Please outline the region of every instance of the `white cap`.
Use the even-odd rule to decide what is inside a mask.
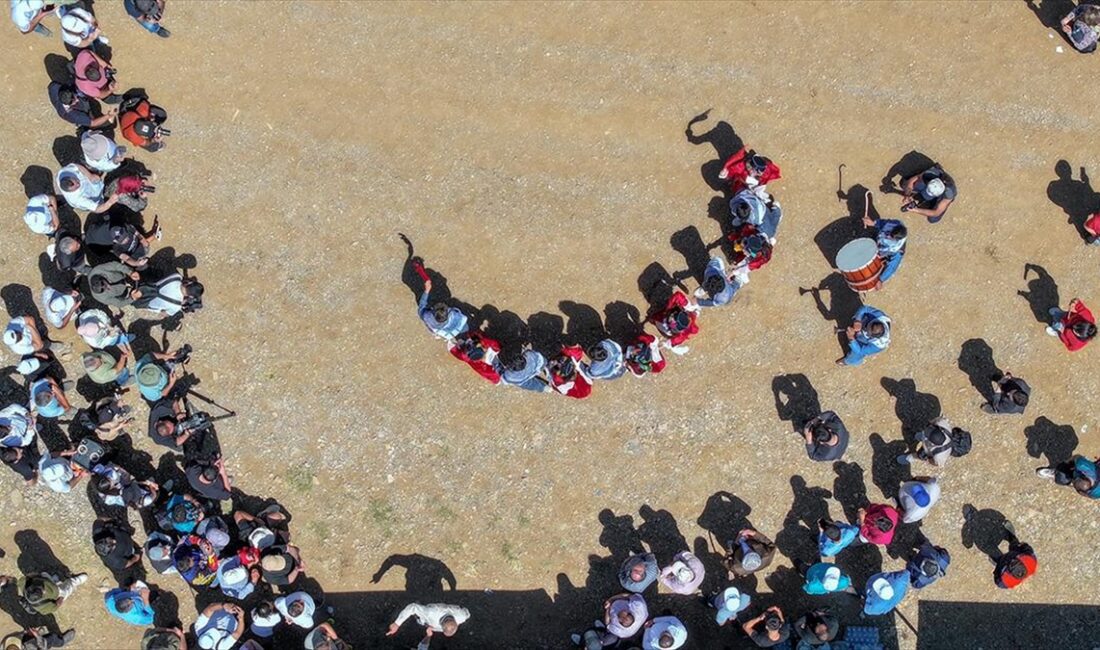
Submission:
[[[891,600],[894,596],[894,590],[887,579],[879,577],[872,584],[872,588],[877,595],[884,600]]]
[[[739,591],[736,587],[728,587],[722,594],[724,606],[725,609],[731,612],[737,612],[740,607],[741,595]]]
[[[841,575],[841,572],[839,568],[835,566],[831,566],[826,570],[822,580],[822,584],[825,589],[830,592],[834,591],[838,588]]]
[[[940,178],[934,178],[927,183],[925,187],[925,195],[932,197],[939,197],[945,192],[945,184]]]
[[[235,641],[227,631],[214,628],[206,630],[198,639],[199,647],[205,650],[228,650],[234,645]]]
[[[237,566],[222,573],[223,582],[228,585],[235,585],[245,583],[249,581],[249,577],[248,570],[242,566]]]

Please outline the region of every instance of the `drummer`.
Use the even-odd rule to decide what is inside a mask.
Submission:
[[[836,360],[836,364],[853,366],[862,364],[865,358],[884,350],[890,345],[890,333],[891,321],[883,312],[873,307],[865,305],[857,311],[850,326],[846,328],[846,334],[849,341],[849,349],[846,356]]]
[[[941,220],[946,211],[957,195],[957,188],[953,179],[937,164],[920,174],[913,176],[902,181],[903,198],[902,212],[910,211],[927,217],[929,223],[935,223]]]
[[[885,264],[883,270],[874,289],[877,290],[898,271],[904,255],[907,236],[907,230],[904,224],[899,220],[879,218],[875,220],[866,215],[862,221],[864,226],[875,229],[878,254]]]

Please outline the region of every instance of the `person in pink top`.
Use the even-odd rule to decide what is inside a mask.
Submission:
[[[684,595],[691,595],[697,591],[705,576],[705,570],[701,561],[692,553],[684,551],[675,555],[671,564],[660,571],[659,578],[660,583],[674,593]]]
[[[893,539],[899,518],[899,513],[895,508],[886,504],[872,504],[865,509],[860,509],[858,513],[858,521],[860,528],[860,539],[865,542],[887,546]]]
[[[117,103],[121,98],[116,95],[117,87],[117,81],[114,76],[114,69],[110,67],[107,61],[98,56],[90,49],[83,49],[77,54],[74,64],[75,84],[79,92],[90,98],[102,100],[108,103]]]

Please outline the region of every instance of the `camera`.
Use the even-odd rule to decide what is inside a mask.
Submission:
[[[154,186],[142,184],[140,190],[147,194],[155,193],[156,190]]]
[[[213,429],[213,423],[209,414],[202,411],[196,411],[180,422],[177,425],[181,433],[193,432],[194,433],[205,433]]]
[[[176,363],[185,364],[191,360],[191,356],[193,349],[190,344],[185,344],[180,347],[175,356],[172,360]]]

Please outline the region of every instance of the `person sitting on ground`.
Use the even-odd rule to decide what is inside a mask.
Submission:
[[[835,564],[823,562],[819,562],[809,566],[801,565],[800,572],[804,574],[803,590],[810,595],[823,595],[841,592],[856,593],[853,587],[851,578]]]
[[[185,631],[179,626],[175,627],[163,627],[151,628],[144,633],[141,643],[141,650],[187,650]]]
[[[77,210],[99,213],[104,213],[116,204],[121,198],[118,193],[109,194],[104,198],[105,186],[103,176],[78,163],[72,163],[61,168],[55,177],[55,189],[65,200],[68,205]]]
[[[859,539],[863,542],[886,546],[893,540],[899,518],[899,512],[893,507],[886,504],[872,504],[865,508],[860,508],[858,512],[858,523],[860,527]]]
[[[263,579],[271,586],[288,586],[294,584],[300,575],[305,574],[306,564],[297,545],[285,544],[274,544],[262,550],[260,564]]]
[[[756,617],[742,624],[742,630],[758,647],[767,648],[776,646],[786,641],[790,636],[790,625],[786,620],[782,611],[778,606],[772,606]]]
[[[51,632],[47,626],[25,628],[20,632],[10,634],[0,639],[0,647],[4,650],[50,650],[54,648],[62,648],[72,643],[76,636],[76,629],[70,629],[61,634]]]
[[[1066,15],[1061,21],[1061,29],[1067,36],[1069,41],[1080,53],[1093,53],[1097,48],[1097,43],[1100,38],[1100,6],[1093,4],[1082,2]]]
[[[185,363],[189,360],[191,348],[187,344],[172,352],[148,352],[136,362],[135,375],[140,394],[147,402],[152,403],[168,398],[172,393],[178,379],[185,371]]]
[[[718,175],[719,179],[730,181],[730,189],[735,195],[744,189],[750,189],[765,199],[770,198],[765,189],[768,183],[781,178],[780,169],[770,160],[742,147],[726,161]]]
[[[261,577],[259,569],[255,567],[249,567],[235,554],[220,561],[217,570],[217,583],[223,594],[228,597],[238,600],[245,600],[253,593]]]
[[[901,514],[901,522],[906,523],[916,523],[923,519],[941,496],[941,490],[937,478],[921,477],[902,483],[899,489],[897,500]]]
[[[1076,455],[1069,460],[1047,467],[1038,468],[1035,473],[1042,478],[1052,480],[1058,485],[1072,486],[1078,494],[1091,499],[1100,499],[1100,470],[1098,466],[1100,459],[1094,461],[1080,455]]]
[[[542,354],[532,349],[527,349],[507,362],[503,362],[500,356],[496,356],[493,361],[493,369],[501,376],[501,383],[534,392],[546,392],[551,389],[545,374],[546,360]]]
[[[818,540],[819,552],[822,558],[833,557],[853,543],[859,536],[859,527],[848,523],[834,521],[823,517],[818,522],[820,532]]]
[[[185,465],[185,474],[192,489],[205,498],[215,501],[226,501],[232,499],[231,483],[227,473],[223,459],[187,458]]]
[[[671,564],[660,571],[659,578],[660,583],[672,592],[681,595],[692,595],[698,590],[705,576],[705,570],[701,561],[693,554],[687,551],[682,551],[675,555]]]
[[[178,533],[188,534],[194,531],[199,524],[205,517],[205,510],[202,503],[196,498],[189,494],[183,493],[170,495],[161,513],[160,517],[166,525],[161,526],[166,529],[170,528]]]
[[[82,299],[81,293],[76,290],[60,291],[50,287],[45,287],[41,295],[43,307],[44,320],[52,326],[58,329],[64,329],[80,307]]]
[[[289,543],[290,535],[287,525],[288,517],[276,503],[262,510],[255,516],[243,511],[234,511],[233,516],[241,542],[256,550],[259,559],[259,553],[277,543]]]
[[[273,637],[276,629],[284,623],[283,617],[275,608],[274,602],[270,600],[263,600],[255,605],[250,614],[250,632],[254,637],[262,639],[269,639]]]
[[[124,307],[129,305],[133,302],[132,294],[140,278],[139,273],[131,267],[119,261],[110,261],[94,266],[87,275],[92,298],[104,305],[115,307]]]
[[[52,258],[58,269],[64,272],[71,272],[77,275],[81,275],[87,273],[89,269],[86,259],[86,253],[82,238],[78,235],[61,229],[56,236],[56,242],[52,250]],[[47,254],[50,254],[50,247],[47,247]]]
[[[229,650],[239,641],[245,630],[245,614],[243,609],[235,604],[223,603],[213,603],[205,608],[198,616],[194,624],[194,631],[199,648],[203,650]]]
[[[91,47],[97,40],[106,46],[108,39],[102,33],[94,14],[75,4],[71,6],[62,6],[58,8],[58,15],[60,19],[61,35],[64,43],[74,49],[78,50]]]
[[[181,451],[184,445],[197,435],[193,429],[185,429],[179,425],[188,419],[183,401],[178,396],[159,400],[150,406],[148,434],[155,443],[169,448],[175,451]]]
[[[1049,335],[1059,337],[1069,352],[1076,351],[1084,347],[1095,338],[1097,330],[1094,317],[1089,309],[1079,299],[1075,298],[1069,303],[1068,311],[1063,311],[1057,307],[1051,308],[1049,312],[1053,322],[1045,329]]]
[[[118,146],[111,138],[101,132],[88,130],[81,137],[80,143],[84,160],[88,167],[98,172],[105,173],[112,172],[119,168],[124,159],[127,152],[126,148]]]
[[[32,410],[38,417],[50,418],[71,417],[76,414],[76,409],[69,402],[62,387],[52,377],[44,376],[31,383],[29,391]]]
[[[38,469],[39,474],[44,484],[53,491],[64,494],[70,493],[75,486],[88,474],[87,470],[73,462],[72,457],[76,454],[74,449],[57,452],[50,452],[40,458]]]
[[[707,600],[707,604],[717,610],[715,616],[716,622],[720,627],[731,621],[735,621],[738,614],[746,609],[751,603],[751,597],[747,594],[742,593],[737,587],[730,586],[721,592],[716,594],[711,598]]]
[[[462,311],[443,302],[437,302],[429,305],[432,282],[430,278],[425,275],[424,288],[418,303],[418,313],[422,321],[435,336],[450,341],[468,329],[468,318]]]
[[[11,16],[13,21],[22,34],[36,33],[42,36],[49,37],[53,32],[40,22],[54,11],[54,4],[46,4],[46,0],[11,0]]]
[[[873,575],[868,579],[864,597],[863,614],[869,616],[875,616],[887,614],[896,608],[904,598],[909,588],[909,572],[905,570],[891,572],[884,572]]]
[[[40,462],[40,455],[36,443],[23,447],[0,447],[0,462],[9,467],[23,478],[27,486],[33,486],[37,484],[38,478],[38,466]]]
[[[663,345],[671,351],[677,354],[685,354],[690,349],[685,344],[700,331],[697,322],[699,307],[687,298],[683,292],[676,291],[670,298],[665,307],[652,315],[647,321],[654,324],[659,332],[665,339]]]
[[[187,313],[198,311],[203,305],[204,286],[194,278],[185,278],[176,272],[154,282],[147,282],[140,284],[131,295],[133,299],[133,306],[138,309],[142,309],[158,312],[161,316],[170,317],[182,312]]]
[[[0,461],[14,470],[25,480],[27,485],[34,485],[37,481],[37,467],[39,459],[37,444],[37,429],[31,413],[20,404],[11,404],[0,410]]]
[[[843,422],[834,411],[826,411],[807,422],[803,429],[803,435],[808,456],[812,461],[833,461],[841,458],[846,450],[849,442],[849,433]]]
[[[307,593],[303,591],[299,591],[276,598],[274,604],[276,611],[283,616],[284,620],[287,624],[309,630],[314,627],[314,615],[316,608],[313,598]]]
[[[148,534],[143,548],[145,557],[149,560],[151,566],[155,572],[161,575],[167,575],[176,573],[172,555],[178,541],[176,537],[160,531],[153,531]]]
[[[23,316],[11,319],[3,332],[3,341],[14,354],[22,357],[52,348],[59,352],[63,351],[62,346],[48,342],[40,333],[36,320],[31,316]]]
[[[649,374],[658,374],[665,368],[666,362],[663,358],[660,351],[660,345],[655,337],[647,333],[640,333],[634,342],[627,346],[624,351],[624,363],[634,377],[643,377]]]
[[[937,164],[925,171],[912,177],[902,180],[902,212],[913,212],[925,216],[929,223],[935,223],[941,220],[957,196],[957,188],[953,179]]]
[[[622,347],[614,340],[608,338],[602,340],[588,348],[586,352],[589,359],[588,363],[581,362],[582,370],[585,375],[593,379],[602,380],[612,380],[620,377],[627,371]]]
[[[560,354],[547,362],[547,370],[551,387],[560,394],[577,399],[583,399],[591,395],[592,381],[585,373],[581,360],[584,356],[584,350],[578,345],[573,346],[563,346]]]
[[[454,636],[460,625],[464,623],[471,617],[467,609],[453,605],[443,604],[432,604],[424,605],[414,602],[406,606],[397,616],[386,632],[386,636],[394,636],[406,620],[410,618],[415,618],[418,624],[426,628],[426,641],[436,632],[440,632],[447,637]]]
[[[107,313],[99,309],[87,309],[79,314],[77,321],[77,331],[86,343],[94,349],[102,349],[114,346],[127,346],[133,341],[134,336],[126,333]]]
[[[39,194],[29,197],[24,215],[24,220],[29,229],[34,233],[51,237],[58,231],[60,224],[57,212],[56,198],[51,194]]]
[[[0,576],[0,588],[15,583],[20,599],[20,604],[29,611],[39,615],[46,616],[54,614],[72,594],[77,587],[85,583],[88,578],[87,573],[79,573],[63,579],[58,575],[46,572],[41,572],[16,579],[10,576]]]
[[[493,367],[493,362],[500,350],[500,343],[486,336],[478,330],[468,330],[452,339],[447,341],[448,351],[456,358],[464,362],[482,377],[494,384],[500,384],[500,375]]]
[[[98,463],[91,468],[94,476],[93,486],[97,494],[104,504],[109,506],[126,507],[138,510],[151,506],[156,500],[159,493],[159,485],[153,481],[136,481],[129,472],[113,463]]]
[[[686,627],[679,619],[673,616],[659,616],[645,623],[642,641],[642,650],[675,650],[684,646],[688,636]]]
[[[99,56],[91,48],[86,48],[79,51],[75,57],[73,67],[75,78],[75,84],[78,91],[90,98],[99,100],[112,104],[118,103],[122,98],[115,94],[118,89],[118,83],[115,77],[115,71],[108,62]]]
[[[915,460],[927,462],[937,467],[944,467],[952,456],[955,443],[955,439],[961,439],[965,431],[952,425],[946,418],[936,417],[928,426],[916,433],[914,437],[918,444],[918,448],[915,452],[899,455],[896,460],[899,464],[906,465],[910,464]]]
[[[100,517],[94,522],[92,530],[92,540],[96,553],[107,567],[113,571],[119,572],[129,568],[141,562],[142,554],[141,548],[135,545],[131,531],[128,526],[108,517]]]
[[[735,539],[728,542],[724,564],[730,573],[729,579],[746,576],[766,568],[770,565],[776,552],[776,547],[774,542],[759,532],[749,527],[740,531]]]
[[[825,608],[820,608],[809,611],[794,622],[794,630],[800,639],[799,648],[804,645],[812,647],[827,646],[837,635],[839,631],[839,620]]]
[[[705,308],[725,305],[731,302],[741,287],[747,280],[747,275],[741,280],[738,275],[731,275],[727,272],[725,264],[721,257],[716,256],[711,258],[705,270],[702,285],[695,291],[693,295],[699,308]]]
[[[183,580],[193,586],[205,586],[212,585],[216,580],[219,561],[218,555],[209,541],[199,535],[186,535],[180,542],[174,550],[172,556],[174,567]]]
[[[944,576],[950,563],[950,555],[945,548],[934,545],[925,538],[917,551],[907,562],[906,569],[909,574],[910,583],[913,588],[920,589],[928,586]]]
[[[653,553],[640,553],[631,556],[623,564],[618,573],[620,584],[628,591],[632,593],[642,593],[657,580],[659,572],[658,565]]]
[[[160,24],[165,8],[166,0],[124,0],[124,7],[128,15],[146,30],[162,38],[168,38],[170,34],[169,30]]]
[[[868,305],[863,305],[856,313],[850,326],[846,330],[846,335],[849,342],[849,349],[846,356],[836,361],[837,365],[855,366],[862,364],[865,358],[883,351],[890,345],[891,320],[881,311]]]
[[[907,238],[907,230],[902,221],[893,219],[874,219],[867,216],[863,218],[864,226],[875,229],[875,237],[879,257],[883,260],[885,265],[874,288],[877,290],[897,272],[902,262],[905,252],[905,246]]]
[[[992,377],[991,381],[993,385],[993,400],[981,406],[982,411],[992,414],[1023,414],[1029,401],[1031,390],[1030,386],[1021,378],[1016,377],[1006,371],[1003,375]]]
[[[130,624],[145,627],[152,625],[154,621],[154,613],[151,603],[152,592],[147,584],[140,580],[134,580],[127,588],[115,588],[105,593],[104,600],[108,613]]]

